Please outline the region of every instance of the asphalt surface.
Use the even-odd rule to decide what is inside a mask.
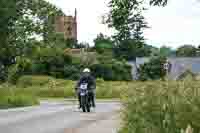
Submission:
[[[5,110],[0,110],[0,133],[91,133],[98,133],[104,131],[104,133],[116,133],[118,121],[118,116],[120,107],[120,103],[116,102],[98,102],[96,109],[89,113],[83,113],[77,109],[77,102],[72,102],[68,103],[64,102],[42,102],[40,106],[13,109]]]

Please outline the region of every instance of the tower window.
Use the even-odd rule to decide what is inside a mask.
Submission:
[[[68,31],[72,31],[70,30],[73,28],[69,27],[67,29]]]

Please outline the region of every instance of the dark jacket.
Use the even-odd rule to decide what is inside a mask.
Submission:
[[[83,83],[88,83],[88,88],[89,90],[93,90],[96,89],[96,82],[94,77],[90,74],[83,74],[77,83],[75,89],[77,90],[79,86]]]

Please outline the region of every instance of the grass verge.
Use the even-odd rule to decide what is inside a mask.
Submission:
[[[24,106],[28,106],[38,104],[39,99],[74,99],[75,97],[75,93],[74,89],[75,85],[75,81],[66,80],[62,79],[57,79],[47,76],[24,76],[20,78],[15,86],[7,85],[9,84],[4,84],[0,86],[0,108],[19,107]],[[96,98],[99,99],[119,99],[122,91],[124,90],[127,83],[128,82],[107,82],[98,79],[96,82],[97,83],[96,94]]]
[[[5,85],[5,84],[0,86],[0,109],[4,109],[14,107],[22,107],[35,105],[39,104],[39,102],[36,96],[31,93],[26,91],[22,89],[17,88],[13,86]]]
[[[144,82],[130,83],[126,92],[123,94],[122,99],[124,107],[122,115],[123,120],[122,125],[123,123],[123,127],[119,133],[178,133],[182,131],[184,132],[189,125],[193,128],[193,133],[198,133],[200,130],[200,115],[199,117],[200,111],[200,83],[197,81],[171,81],[167,82],[155,81],[150,82]]]

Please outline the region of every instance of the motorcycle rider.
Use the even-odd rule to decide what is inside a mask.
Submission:
[[[95,96],[96,82],[94,77],[93,77],[89,68],[85,68],[83,71],[82,75],[76,85],[75,89],[78,97],[79,103],[79,108],[81,108],[81,98],[79,88],[82,83],[86,83],[88,84],[89,98],[91,99],[92,107],[96,108],[95,107]]]

